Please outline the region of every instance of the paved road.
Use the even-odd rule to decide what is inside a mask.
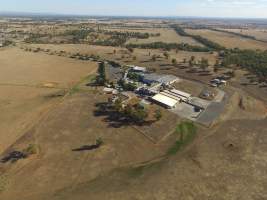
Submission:
[[[224,111],[225,105],[227,104],[229,97],[228,93],[227,95],[226,93],[223,97],[221,102],[212,102],[207,108],[204,112],[202,112],[197,120],[197,122],[206,126],[211,126],[214,121],[219,118],[220,114]]]

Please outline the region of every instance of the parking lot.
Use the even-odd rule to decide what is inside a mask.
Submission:
[[[223,91],[219,89],[218,94],[214,100],[213,101],[209,101],[196,97],[192,97],[189,103],[184,102],[180,103],[174,108],[170,110],[172,112],[183,118],[194,121],[205,126],[210,126],[220,115],[223,111],[228,99],[228,95]],[[195,108],[199,108],[202,107],[202,109],[197,109]]]

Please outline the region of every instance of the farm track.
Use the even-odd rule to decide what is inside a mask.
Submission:
[[[0,86],[7,86],[22,87],[26,87],[35,88],[39,88],[54,89],[67,89],[67,88],[55,86],[51,87],[40,86],[36,85],[24,84],[20,84],[6,83],[0,83]]]

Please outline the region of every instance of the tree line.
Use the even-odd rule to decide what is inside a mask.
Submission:
[[[267,51],[244,50],[237,49],[234,49],[232,50],[228,50],[225,54],[222,64],[225,67],[230,67],[231,65],[235,65],[235,66],[244,68],[258,76],[260,82],[266,82],[267,84]]]
[[[208,51],[219,50],[225,50],[225,47],[224,47],[219,44],[205,38],[199,35],[193,35],[188,33],[184,31],[184,29],[177,25],[173,25],[172,27],[176,32],[176,33],[180,35],[180,36],[189,37],[193,38],[193,39],[207,47],[210,50]]]
[[[250,35],[242,34],[243,33],[234,32],[226,30],[211,28],[206,28],[213,31],[215,31],[225,33],[230,34],[244,38],[249,39],[250,39],[261,42],[266,42],[266,41],[258,39],[254,36]]]
[[[151,49],[158,49],[171,50],[175,50],[173,49],[179,50],[195,52],[209,52],[210,50],[209,48],[205,47],[198,46],[192,45],[190,45],[186,43],[170,43],[158,42],[154,42],[152,43],[135,44],[131,43],[126,45],[126,48],[134,48]]]

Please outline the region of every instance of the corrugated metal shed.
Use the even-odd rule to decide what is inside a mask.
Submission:
[[[178,101],[174,99],[169,97],[162,94],[158,94],[154,96],[153,95],[152,100],[153,100],[161,104],[166,107],[170,108],[174,108],[177,105]]]

